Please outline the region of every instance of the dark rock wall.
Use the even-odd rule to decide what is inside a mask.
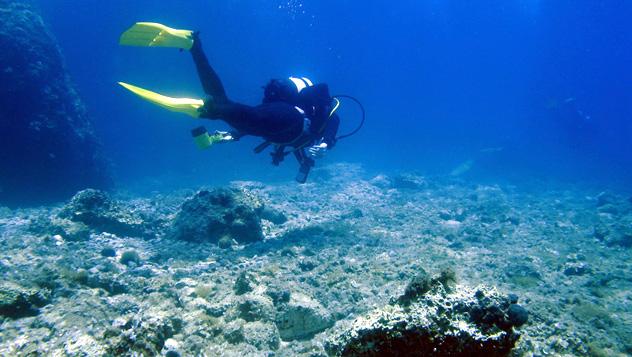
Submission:
[[[66,198],[79,189],[87,187],[108,187],[111,182],[108,167],[100,152],[100,148],[91,126],[87,112],[67,75],[60,50],[55,40],[44,24],[42,18],[27,4],[20,1],[0,0],[0,205],[18,206],[43,203]]]

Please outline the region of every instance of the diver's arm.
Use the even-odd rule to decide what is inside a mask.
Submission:
[[[329,119],[324,130],[322,141],[327,144],[328,148],[330,149],[334,147],[336,143],[336,137],[339,127],[340,123],[340,119],[337,114],[333,114]]]
[[[213,101],[219,103],[228,101],[223,85],[218,75],[210,65],[208,60],[202,48],[202,45],[199,37],[199,33],[195,32],[193,35],[194,40],[193,45],[190,50],[192,56],[202,85],[205,93],[213,97]]]
[[[324,131],[322,138],[313,145],[308,148],[307,152],[311,158],[315,159],[324,157],[327,152],[332,148],[333,148],[336,142],[336,136],[340,121],[338,116],[334,114],[331,118],[329,118]]]

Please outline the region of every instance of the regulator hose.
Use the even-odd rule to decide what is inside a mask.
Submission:
[[[348,133],[336,137],[336,140],[347,138],[354,135],[363,127],[365,120],[365,109],[364,107],[358,99],[352,96],[348,95],[336,95],[332,97],[337,100],[340,98],[344,98],[349,99],[355,102],[359,107],[361,111],[361,120],[359,124],[355,129]]]

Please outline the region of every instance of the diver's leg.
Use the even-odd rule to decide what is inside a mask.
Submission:
[[[283,143],[292,141],[303,132],[303,115],[296,110],[293,106],[283,102],[265,104],[254,107],[229,101],[224,103],[212,103],[201,108],[200,117],[212,119],[220,119],[224,121],[244,135],[252,135],[262,137],[276,143]]]
[[[213,101],[216,103],[223,103],[228,101],[224,88],[218,75],[210,65],[208,60],[202,48],[202,45],[199,37],[199,33],[193,33],[194,43],[190,50],[202,85],[205,93],[213,97]]]
[[[294,150],[294,154],[296,158],[300,165],[299,170],[295,178],[296,181],[301,184],[306,182],[308,176],[311,169],[315,163],[313,159],[309,158],[305,152],[302,148],[295,151]]]

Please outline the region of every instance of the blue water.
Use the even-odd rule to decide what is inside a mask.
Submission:
[[[210,129],[226,128],[221,122],[199,121],[149,105],[117,86],[116,81],[125,81],[168,94],[197,97],[203,95],[189,54],[174,49],[121,47],[117,43],[120,33],[137,21],[153,21],[201,31],[203,43],[231,98],[251,105],[261,102],[262,87],[269,79],[298,75],[329,83],[332,93],[352,94],[362,100],[367,110],[367,122],[360,134],[341,142],[323,163],[345,161],[360,162],[370,171],[415,171],[429,175],[447,174],[469,159],[474,164],[464,177],[490,181],[530,181],[539,180],[595,182],[606,187],[630,188],[632,180],[632,28],[629,22],[632,3],[624,1],[570,1],[507,0],[483,2],[403,0],[391,3],[335,0],[305,1],[125,1],[121,0],[35,1],[60,44],[69,71],[94,120],[95,129],[115,167],[119,185],[174,185],[219,184],[231,180],[262,180],[268,182],[292,179],[297,165],[289,159],[279,169],[270,165],[268,154],[254,155],[251,149],[260,142],[253,138],[199,152],[191,141],[189,130],[203,123]],[[342,107],[343,133],[358,124],[359,113],[351,102]]]

